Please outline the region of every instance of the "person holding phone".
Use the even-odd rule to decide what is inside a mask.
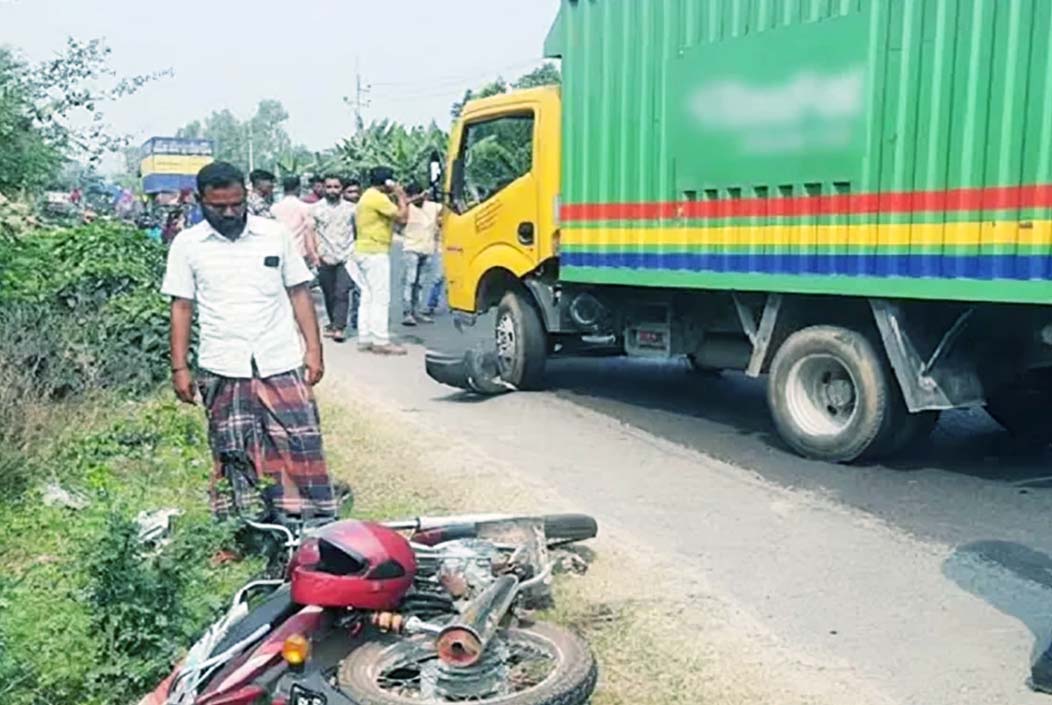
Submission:
[[[402,280],[403,298],[403,313],[402,326],[415,326],[419,323],[433,323],[433,318],[422,309],[429,303],[420,299],[430,293],[427,286],[432,267],[431,262],[434,258],[440,226],[441,206],[428,198],[428,194],[419,184],[411,183],[406,190],[410,204],[408,221],[404,229]]]
[[[356,210],[357,238],[355,260],[362,274],[361,297],[359,313],[359,350],[385,355],[406,355],[406,349],[391,342],[389,328],[391,288],[390,252],[395,226],[407,224],[409,212],[409,201],[404,189],[394,179],[393,169],[381,165],[370,170],[370,186],[362,195]]]

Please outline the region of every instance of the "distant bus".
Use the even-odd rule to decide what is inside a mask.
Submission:
[[[144,193],[152,195],[167,192],[179,192],[185,189],[195,189],[195,176],[199,170],[214,160],[214,146],[212,140],[198,139],[186,139],[170,137],[153,137],[145,142],[141,150],[140,174]]]

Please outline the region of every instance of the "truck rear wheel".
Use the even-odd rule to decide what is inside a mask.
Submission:
[[[887,437],[894,415],[894,398],[888,366],[878,348],[863,334],[846,328],[831,326],[815,326],[798,331],[788,338],[775,355],[768,380],[768,403],[776,426],[783,440],[798,453],[806,457],[833,462],[850,462],[860,458],[877,443]]]
[[[502,378],[520,390],[536,390],[542,386],[548,349],[548,336],[539,313],[534,305],[523,294],[513,291],[505,294],[498,307],[495,328],[495,339],[499,370]]]

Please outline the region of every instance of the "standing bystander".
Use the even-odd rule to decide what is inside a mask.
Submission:
[[[248,211],[250,215],[268,218],[274,218],[270,210],[274,201],[274,193],[276,177],[269,171],[258,169],[251,172],[249,178],[251,185],[251,190],[247,198]]]
[[[299,197],[300,183],[299,176],[287,176],[282,180],[283,198],[272,206],[271,211],[273,217],[289,231],[297,250],[311,267],[318,267],[317,245],[311,206],[303,202]]]
[[[356,261],[363,275],[361,305],[359,320],[359,349],[379,354],[404,355],[407,350],[391,342],[389,329],[390,287],[390,251],[395,224],[405,225],[408,218],[409,203],[403,188],[394,181],[393,171],[387,167],[376,167],[370,171],[370,186],[362,196],[356,211],[357,234]],[[391,199],[392,193],[397,199],[397,206]]]
[[[309,180],[309,191],[303,198],[304,203],[313,204],[319,202],[324,199],[324,178],[315,174]]]
[[[355,205],[360,201],[361,195],[361,184],[357,179],[353,178],[346,179],[343,194],[343,199]]]
[[[358,329],[358,318],[361,290],[358,282],[363,278],[353,261],[348,259],[348,266],[353,273],[351,277],[352,282],[350,294],[350,307],[351,329]],[[344,180],[343,199],[355,206],[359,202],[361,195],[361,185],[358,179],[350,177]]]
[[[235,459],[247,458],[255,475],[253,480],[276,510],[305,517],[334,515],[337,504],[325,462],[317,408],[311,387],[323,377],[323,358],[316,319],[308,285],[312,277],[284,227],[274,221],[249,215],[242,172],[226,162],[215,162],[203,168],[196,178],[205,221],[185,231],[171,246],[162,291],[171,297],[171,354],[173,387],[180,400],[193,405],[200,393],[209,422],[209,440],[215,464],[212,492],[213,510],[222,517],[231,511],[231,498],[219,489]],[[194,305],[198,311],[200,343],[196,389],[188,358]]]
[[[414,326],[418,323],[433,323],[431,316],[420,309],[428,302],[421,302],[421,295],[427,296],[430,292],[425,286],[432,270],[431,261],[434,257],[440,224],[441,205],[429,200],[424,190],[416,183],[408,185],[407,194],[410,203],[407,222],[404,228],[402,287],[403,291],[402,324],[406,326]]]
[[[343,186],[340,177],[331,175],[324,178],[324,198],[310,207],[317,237],[319,264],[317,276],[323,292],[326,311],[329,321],[325,334],[338,342],[344,342],[348,320],[349,295],[353,282],[346,265],[351,257],[355,243],[355,206],[342,198]]]

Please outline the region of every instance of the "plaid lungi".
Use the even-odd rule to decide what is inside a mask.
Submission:
[[[265,378],[226,378],[203,370],[197,378],[209,423],[209,441],[215,463],[211,489],[213,513],[221,517],[231,513],[231,498],[228,492],[218,491],[223,478],[222,455],[241,453],[248,457],[267,496],[275,509],[289,514],[318,516],[335,514],[337,505],[324,457],[318,410],[312,391],[299,369]]]

